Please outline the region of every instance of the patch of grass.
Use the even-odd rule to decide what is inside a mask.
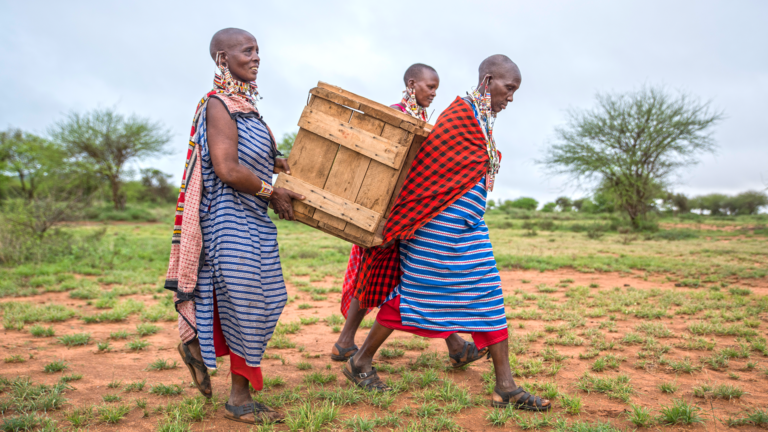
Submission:
[[[299,431],[310,432],[318,432],[326,428],[326,426],[335,420],[339,414],[340,408],[328,401],[320,403],[314,403],[306,401],[291,409],[285,419],[285,424],[291,432]]]
[[[752,294],[752,290],[744,288],[732,287],[733,288],[729,288],[729,293],[736,296],[748,296]]]
[[[566,413],[575,415],[580,413],[582,408],[582,399],[578,396],[561,393],[558,399],[560,405]]]
[[[43,369],[45,373],[53,373],[60,372],[68,368],[68,366],[64,360],[57,360],[52,362],[45,365]]]
[[[27,360],[26,359],[20,355],[17,354],[4,358],[4,362],[7,363],[23,363]]]
[[[303,325],[310,325],[315,324],[319,322],[319,318],[317,317],[300,317],[300,324]]]
[[[672,394],[676,392],[679,388],[678,384],[674,382],[667,382],[663,383],[660,383],[658,386],[659,390],[664,393]]]
[[[727,368],[729,364],[729,358],[721,354],[716,354],[702,359],[702,362],[709,366],[712,370],[719,370]]]
[[[301,330],[302,323],[299,321],[293,321],[295,322],[286,323],[278,322],[278,323],[273,334],[277,335],[294,334]]]
[[[687,357],[682,360],[669,360],[665,358],[660,360],[660,364],[668,366],[674,371],[678,373],[685,373],[692,374],[697,371],[701,370],[701,366],[696,365],[692,364],[691,360]]]
[[[89,407],[75,408],[64,415],[64,417],[73,427],[80,428],[89,424],[95,415],[93,406],[87,406]]]
[[[97,343],[97,347],[98,351],[103,352],[111,351],[111,346],[108,340],[103,342],[99,342]]]
[[[125,330],[121,330],[119,331],[115,331],[110,333],[110,339],[116,339],[114,340],[122,339],[126,339],[129,337],[129,333]]]
[[[405,352],[404,350],[395,348],[384,348],[379,350],[379,354],[381,357],[389,359],[394,358],[398,358],[404,356]]]
[[[149,346],[152,345],[147,341],[139,339],[135,339],[135,340],[129,342],[125,344],[126,349],[128,349],[134,351],[140,351],[145,349]]]
[[[130,407],[127,405],[121,404],[119,405],[105,405],[98,408],[98,415],[100,420],[106,423],[112,424],[116,424],[130,412]]]
[[[626,412],[628,420],[638,427],[648,427],[654,423],[654,419],[650,409],[640,406],[634,404],[630,404],[630,411]]]
[[[276,377],[264,377],[263,382],[263,383],[265,389],[269,389],[274,387],[283,386],[287,383],[286,382],[283,378],[279,376],[274,376]]]
[[[755,407],[752,412],[747,413],[747,415],[743,417],[737,418],[732,418],[727,421],[728,426],[741,426],[746,425],[763,426],[768,425],[768,410],[764,409],[762,410]]]
[[[659,422],[663,424],[672,425],[687,425],[704,422],[703,418],[698,414],[701,412],[701,408],[695,405],[680,399],[674,399],[672,406],[661,406],[660,413]]]
[[[150,387],[149,393],[162,396],[175,396],[184,392],[181,386],[177,384],[172,384],[168,385],[159,383]]]
[[[155,334],[160,330],[160,327],[152,324],[146,323],[142,323],[137,325],[136,330],[137,336],[143,337]]]
[[[176,361],[172,361],[168,359],[158,359],[149,364],[148,370],[157,371],[161,371],[174,369],[178,366]]]
[[[65,375],[61,377],[60,377],[59,381],[63,383],[67,383],[79,380],[83,378],[83,374],[76,374],[72,373],[74,374]]]
[[[52,326],[45,327],[38,324],[30,327],[30,333],[35,337],[51,337],[55,335],[55,332]]]
[[[409,339],[405,340],[400,339],[391,341],[386,345],[394,348],[401,348],[407,350],[423,350],[429,347],[429,343],[427,339],[422,337],[414,336]]]
[[[40,305],[27,302],[8,302],[4,303],[0,303],[0,309],[3,313],[3,325],[6,330],[21,330],[26,323],[49,322],[58,322],[66,320],[74,316],[76,311],[59,304],[51,303]]]
[[[268,344],[268,348],[281,349],[295,348],[296,344],[289,339],[283,335],[273,335]]]
[[[337,314],[333,314],[323,319],[324,322],[329,326],[339,326],[344,324],[345,323],[345,319],[341,315]]]
[[[143,391],[143,390],[146,385],[146,378],[145,380],[137,381],[126,384],[123,389],[124,392],[139,392]]]
[[[661,338],[667,338],[675,336],[665,325],[661,323],[657,323],[643,322],[635,327],[635,330],[642,332],[650,336]]]
[[[297,305],[298,309],[303,310],[314,308],[315,307],[310,304],[304,303]]]
[[[300,370],[307,370],[312,369],[312,364],[308,362],[300,362],[296,364],[296,367]]]
[[[114,380],[107,384],[107,388],[118,388],[122,385],[122,381]]]
[[[303,381],[308,384],[316,384],[323,385],[332,382],[336,381],[337,377],[335,373],[313,372],[306,375],[305,376]]]
[[[109,394],[104,394],[106,395],[102,395],[102,397],[103,401],[108,403],[113,402],[117,402],[121,400],[121,397],[117,395]]]
[[[610,398],[618,399],[626,403],[628,403],[633,393],[634,395],[634,390],[630,383],[630,377],[624,374],[621,374],[614,377],[596,377],[586,372],[577,382],[577,387],[587,393],[596,392],[605,394]]]
[[[591,369],[596,372],[601,372],[607,369],[618,369],[621,363],[625,360],[623,357],[619,357],[612,354],[611,354],[598,358],[592,365]]]

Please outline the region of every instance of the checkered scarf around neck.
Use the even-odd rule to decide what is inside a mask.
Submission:
[[[415,232],[474,187],[487,174],[488,160],[485,136],[467,100],[457,97],[439,117],[431,133],[418,152],[395,202],[383,231],[383,244],[394,242],[386,247],[374,247],[364,250],[356,287],[356,295],[362,308],[378,307],[397,285],[401,276],[398,246],[398,240],[413,238]]]
[[[255,82],[245,83],[233,79],[226,69],[223,74],[216,74],[214,78],[214,87],[199,101],[193,118],[183,177],[177,202],[169,263],[164,287],[174,292],[174,300],[179,316],[179,330],[182,341],[188,342],[196,337],[196,327],[194,297],[193,291],[196,287],[199,269],[203,261],[203,243],[198,211],[203,191],[200,148],[194,140],[203,109],[211,97],[215,97],[222,101],[233,119],[239,114],[255,115],[260,118],[256,105],[257,88]],[[192,210],[185,212],[186,207]]]

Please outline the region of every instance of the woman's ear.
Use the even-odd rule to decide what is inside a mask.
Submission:
[[[409,88],[414,89],[415,87],[415,80],[413,79],[409,79],[406,86]]]

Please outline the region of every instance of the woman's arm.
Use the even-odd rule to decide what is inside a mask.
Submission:
[[[223,102],[213,97],[209,99],[207,111],[207,123],[208,145],[215,173],[224,183],[241,192],[255,195],[262,191],[262,180],[239,162],[238,153],[238,135],[236,122],[230,116]],[[281,219],[294,220],[294,216],[291,199],[303,200],[305,197],[283,188],[275,188],[268,199]]]

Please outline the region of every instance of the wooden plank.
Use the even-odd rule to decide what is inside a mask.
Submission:
[[[343,89],[343,88],[319,81],[316,88],[321,88],[340,95],[366,106],[367,109],[357,108],[369,115],[398,127],[402,121],[422,127],[427,123],[397,110],[394,111],[388,106],[369,99]],[[379,118],[378,113],[390,114]],[[390,120],[385,120],[385,118]]]
[[[359,109],[360,103],[354,100],[335,92],[326,89],[320,88],[314,88],[310,90],[310,94],[314,95],[318,97],[323,98],[337,104],[345,106],[351,108],[355,109]]]
[[[338,144],[305,130],[299,130],[292,150],[288,160],[293,173],[300,173],[302,180],[315,186],[322,188],[325,184],[339,146]],[[348,120],[353,111],[331,102],[325,99],[312,97],[309,103],[311,107],[331,117],[342,120]],[[312,217],[316,209],[299,202],[294,205],[295,210]]]
[[[404,169],[401,170],[395,187],[391,196],[391,199],[387,206],[386,210],[383,217],[388,218],[395,201],[409,172],[412,163],[426,138],[421,136],[416,136],[411,145],[408,155],[404,164]]]
[[[314,133],[391,167],[397,169],[401,167],[407,152],[407,146],[394,142],[353,126],[349,123],[327,115],[311,107],[305,107],[298,125],[303,129]]]
[[[360,205],[325,191],[318,187],[284,173],[280,173],[275,183],[275,187],[283,187],[305,196],[303,203],[332,215],[363,228],[367,231],[372,232],[376,230],[381,219],[381,214],[361,206]]]
[[[304,214],[298,212],[294,210],[294,215],[296,219],[297,220],[311,227],[316,228],[317,228],[318,225],[318,221],[317,221],[311,217]],[[294,208],[296,207],[294,204]]]
[[[340,147],[337,154],[325,185],[322,189],[351,201],[355,201],[371,161],[368,157],[344,147]],[[350,125],[375,135],[380,135],[384,127],[383,123],[371,117],[355,112],[350,120]],[[316,211],[314,215],[315,219],[339,230],[343,231],[347,223],[340,219],[320,211]],[[366,231],[358,228],[361,233]]]
[[[378,161],[372,161],[368,169],[368,171],[355,201],[357,203],[380,213],[384,213],[390,201],[392,194],[397,182],[400,172],[377,162]],[[404,145],[408,145],[413,139],[414,135],[402,129],[386,124],[383,129],[381,136]],[[363,231],[358,227],[351,225],[344,230],[351,235],[364,236]]]
[[[358,245],[362,247],[367,248],[373,244],[374,240],[374,233],[369,233],[370,237],[366,236],[360,237],[350,235],[344,231],[328,225],[324,223],[320,222],[317,228],[327,233],[335,236]]]

